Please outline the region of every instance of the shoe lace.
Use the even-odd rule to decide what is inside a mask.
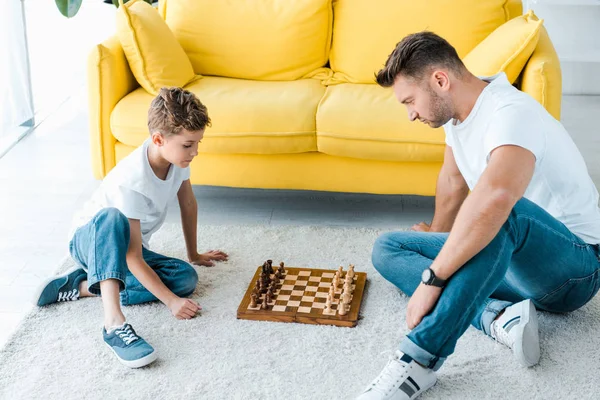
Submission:
[[[73,301],[78,299],[79,297],[79,293],[78,289],[75,289],[64,292],[59,292],[57,301],[59,302],[66,301]]]
[[[497,341],[511,348],[513,347],[514,341],[513,339],[506,330],[505,330],[498,324],[494,321],[493,325],[492,323],[491,329],[492,337]]]
[[[397,355],[392,355],[386,366],[380,374],[372,383],[370,388],[374,391],[381,393],[385,395],[398,386],[406,371],[406,367],[401,363],[400,363]]]
[[[123,329],[119,329],[115,330],[115,334],[124,341],[126,345],[128,345],[135,341],[139,339],[139,338],[135,333],[131,327],[130,325],[126,325]]]

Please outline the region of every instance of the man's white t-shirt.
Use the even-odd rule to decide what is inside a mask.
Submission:
[[[151,237],[162,225],[166,217],[168,204],[176,195],[184,181],[190,179],[190,169],[171,165],[165,180],[158,178],[154,173],[150,165],[148,157],[148,147],[151,139],[147,139],[143,144],[122,160],[110,171],[92,197],[84,206],[81,212],[76,215],[73,222],[73,227],[70,234],[70,239],[77,228],[86,224],[103,208],[112,207],[119,209],[127,218],[140,220],[143,246],[147,248]]]
[[[573,141],[561,123],[552,117],[536,100],[512,86],[503,72],[494,76],[480,79],[490,82],[484,89],[469,115],[462,123],[452,120],[444,125],[447,145],[451,147],[458,167],[469,188],[473,190],[486,167],[491,153],[495,148],[505,145],[516,145],[531,151],[536,157],[534,174],[524,196],[542,208],[566,226],[570,231],[589,244],[600,244],[600,210],[598,206],[599,194],[589,174],[584,160]]]

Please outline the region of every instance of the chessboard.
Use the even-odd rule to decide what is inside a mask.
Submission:
[[[237,318],[242,319],[300,323],[354,327],[358,321],[360,308],[365,288],[367,275],[363,272],[355,272],[352,264],[345,272],[342,266],[335,270],[286,267],[282,261],[278,268],[273,266],[271,260],[267,260],[263,265],[258,268],[252,279],[237,311]]]

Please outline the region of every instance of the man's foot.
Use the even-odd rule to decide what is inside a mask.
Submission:
[[[124,323],[122,326],[108,332],[103,327],[103,339],[108,346],[114,353],[122,364],[130,368],[138,368],[143,367],[153,362],[157,359],[157,355],[153,347],[142,338],[137,335],[130,324]]]
[[[406,355],[399,351],[392,355],[387,365],[379,375],[365,390],[356,400],[410,400],[414,399],[423,392],[431,387],[436,383],[437,379],[435,372],[418,364],[410,356]]]
[[[503,314],[497,319],[492,322],[490,330],[492,338],[512,349],[519,362],[524,366],[529,367],[536,365],[539,361],[540,351],[537,312],[532,302],[528,299],[513,305],[505,309]]]
[[[87,274],[83,268],[75,268],[59,276],[50,278],[41,284],[33,299],[37,306],[43,306],[57,302],[68,301],[73,301],[79,299],[80,294],[79,289],[79,284],[87,278]]]

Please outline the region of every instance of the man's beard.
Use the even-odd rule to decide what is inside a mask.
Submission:
[[[437,128],[444,125],[453,118],[453,108],[450,102],[446,102],[443,98],[430,88],[428,89],[430,96],[430,108],[432,115],[432,119],[428,121],[430,126],[433,128]]]

